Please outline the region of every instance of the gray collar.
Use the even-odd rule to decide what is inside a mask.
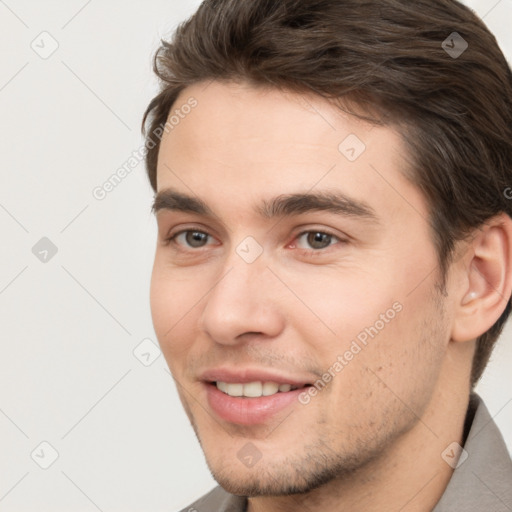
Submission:
[[[459,510],[466,512],[512,512],[512,461],[502,436],[483,401],[477,394],[473,393],[470,399],[466,424],[470,426],[464,448],[468,455],[467,459],[455,470],[444,493],[433,512],[445,512]]]

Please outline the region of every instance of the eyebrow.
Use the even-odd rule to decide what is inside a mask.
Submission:
[[[378,217],[375,211],[365,202],[351,198],[339,191],[319,191],[314,192],[283,194],[268,200],[263,200],[261,204],[256,206],[255,213],[266,219],[271,219],[279,217],[289,217],[316,211],[324,211],[348,217],[353,217],[378,223]],[[178,211],[196,214],[213,218],[220,221],[220,219],[203,200],[168,188],[156,193],[152,209],[155,214],[162,210]]]

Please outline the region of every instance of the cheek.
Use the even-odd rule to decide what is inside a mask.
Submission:
[[[369,337],[367,345],[362,352],[361,362],[367,373],[368,391],[379,388],[382,394],[392,398],[393,394],[405,400],[420,404],[424,397],[429,396],[438,376],[444,356],[449,335],[449,328],[440,305],[433,301],[431,293],[425,293],[413,298],[405,297],[400,300],[400,311],[383,329],[373,333],[375,337]],[[383,325],[375,323],[373,327],[378,328]]]
[[[190,281],[177,278],[174,274],[161,268],[155,263],[152,274],[150,290],[150,304],[153,324],[160,346],[170,368],[187,351],[190,337],[189,333],[194,312],[194,307],[201,296]]]
[[[150,306],[154,329],[160,342],[162,342],[162,335],[165,333],[166,325],[168,330],[172,324],[169,321],[169,313],[174,310],[170,288],[166,280],[161,274],[155,262],[155,265],[153,269],[150,288]]]
[[[378,274],[370,275],[362,271],[340,272],[343,278],[334,279],[332,273],[322,275],[318,271],[312,280],[302,275],[300,279],[289,279],[290,286],[303,303],[295,306],[292,322],[308,344],[312,357],[323,371],[328,371],[341,357],[345,379],[360,378],[359,371],[368,368],[378,373],[384,381],[400,383],[407,380],[414,380],[415,373],[425,375],[436,370],[446,339],[446,323],[432,298],[434,283],[431,278],[415,289],[418,273],[408,273],[410,269],[386,268],[383,264]]]
[[[389,282],[378,282],[375,277],[357,269],[330,269],[329,272],[316,272],[311,275],[304,273],[298,276],[287,275],[287,281],[297,297],[291,297],[290,301],[293,305],[294,323],[298,322],[302,327],[303,332],[310,332],[309,339],[315,340],[319,348],[328,353],[342,351],[348,348],[352,340],[359,338],[363,341],[370,336],[365,332],[376,325],[378,332],[386,329],[400,314],[397,310],[400,306],[396,286]]]

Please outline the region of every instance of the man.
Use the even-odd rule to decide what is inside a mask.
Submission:
[[[512,182],[512,74],[492,35],[469,9],[452,0],[208,0],[157,52],[154,65],[163,87],[147,108],[147,169],[155,197],[158,237],[151,288],[151,305],[155,330],[188,416],[218,487],[185,510],[204,511],[503,511],[512,510],[512,464],[502,437],[481,400],[472,390],[479,379],[510,310],[512,287],[512,206],[506,191]]]

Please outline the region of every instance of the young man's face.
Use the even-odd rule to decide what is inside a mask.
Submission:
[[[187,413],[199,439],[214,477],[229,491],[240,495],[277,494],[307,490],[383,458],[415,429],[426,429],[421,419],[437,393],[436,386],[449,345],[451,308],[435,286],[439,276],[436,254],[429,231],[427,205],[420,192],[404,178],[406,152],[399,136],[389,128],[374,127],[342,112],[319,97],[214,82],[193,86],[183,91],[173,107],[173,113],[193,97],[198,105],[180,110],[160,148],[157,177],[161,208],[157,211],[158,239],[151,289],[151,306],[156,333]],[[171,190],[200,202],[206,208],[197,211],[165,194]],[[276,392],[277,384],[289,384],[300,389]],[[334,196],[339,196],[337,208],[323,209]],[[315,195],[313,199],[292,200],[295,194]],[[243,393],[257,397],[229,396]]]

